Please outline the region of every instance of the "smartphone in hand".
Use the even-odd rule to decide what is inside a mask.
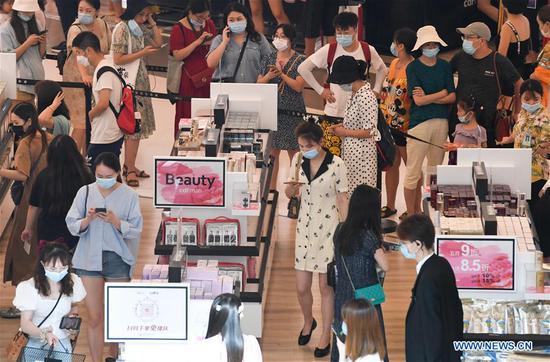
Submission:
[[[76,330],[76,331],[80,330],[81,323],[82,319],[79,317],[72,317],[64,316],[61,321],[59,328],[61,329],[72,330]]]
[[[98,213],[107,213],[107,209],[105,208],[95,208],[95,212]]]
[[[46,30],[41,31],[37,34],[40,36],[44,35],[48,32],[47,28]]]

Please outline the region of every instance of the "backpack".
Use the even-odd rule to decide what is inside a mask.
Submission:
[[[378,109],[377,127],[380,133],[381,137],[380,141],[376,142],[377,154],[377,158],[378,170],[385,171],[393,165],[394,160],[396,152],[396,146],[388,124],[382,111]]]
[[[114,73],[123,85],[120,103],[120,110],[117,112],[113,104],[109,101],[109,107],[115,116],[118,125],[122,132],[127,135],[132,135],[141,131],[141,120],[136,115],[136,100],[133,89],[130,85],[128,85],[116,69],[110,66],[104,66],[98,70],[96,81],[105,73],[108,72]]]
[[[367,63],[367,74],[368,74],[370,70],[371,60],[371,55],[370,48],[368,43],[363,41],[359,41],[362,48],[366,63]],[[327,58],[327,69],[330,71],[332,64],[334,60],[337,47],[338,44],[334,42],[335,43],[330,43]]]

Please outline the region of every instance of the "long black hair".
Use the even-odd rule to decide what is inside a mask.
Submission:
[[[23,102],[18,104],[13,108],[11,112],[26,122],[30,121],[31,123],[24,135],[23,138],[27,137],[31,137],[31,141],[35,136],[37,131],[40,133],[42,142],[42,148],[44,151],[48,147],[47,140],[47,136],[45,131],[41,127],[38,121],[38,114],[35,106],[27,102]]]
[[[381,214],[380,210],[381,202],[380,190],[364,184],[358,186],[351,195],[347,217],[336,236],[336,241],[343,255],[351,255],[362,247],[362,233],[369,231],[373,233],[378,240],[382,241],[381,226]]]
[[[83,186],[92,183],[94,179],[82,156],[78,150],[75,142],[69,135],[60,135],[55,137],[49,145],[47,159],[47,167],[44,171],[45,175],[44,185],[45,191],[42,196],[41,203],[44,207],[43,211],[51,216],[65,216],[69,210],[76,195],[78,190]]]
[[[483,120],[484,106],[472,95],[467,96],[463,96],[458,100],[457,105],[464,109],[465,113],[473,112],[477,122]]]
[[[189,15],[190,12],[194,14],[202,13],[208,11],[210,11],[209,1],[207,0],[190,0],[185,12],[186,16]]]
[[[39,294],[46,297],[51,294],[50,284],[45,274],[45,270],[43,264],[47,264],[50,262],[59,260],[64,266],[68,266],[68,274],[59,282],[60,286],[60,293],[70,297],[73,293],[73,286],[74,284],[71,275],[72,270],[71,263],[71,255],[64,244],[53,242],[51,242],[46,244],[40,252],[40,255],[34,271],[34,281],[35,287],[39,292]]]
[[[62,88],[60,87],[58,83],[50,80],[44,80],[36,83],[35,88],[35,92],[37,100],[37,111],[39,116],[46,108],[50,106],[56,97],[59,92],[62,92]],[[69,110],[64,100],[63,100],[61,104],[55,111],[53,114],[54,118],[56,116],[62,115],[70,121],[70,115]]]
[[[242,362],[244,353],[244,342],[243,335],[240,324],[240,317],[242,313],[242,304],[239,298],[235,295],[226,293],[220,295],[214,299],[211,307],[206,338],[209,338],[221,334],[222,339],[226,346],[228,362]]]
[[[261,39],[260,33],[258,33],[255,29],[254,23],[250,12],[247,7],[237,2],[234,2],[227,5],[224,10],[224,15],[223,20],[224,28],[227,24],[229,14],[234,11],[242,14],[246,18],[247,24],[246,29],[245,29],[249,36],[249,39],[255,42],[259,42]]]
[[[27,22],[29,34],[26,34],[24,26],[24,22],[18,15],[20,11],[14,10],[11,17],[10,23],[14,31],[17,41],[22,45],[27,39],[29,35],[34,34],[39,34],[38,26],[36,21],[36,17],[33,15],[31,19]]]

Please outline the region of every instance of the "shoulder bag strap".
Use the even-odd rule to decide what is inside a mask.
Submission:
[[[300,164],[302,159],[302,155],[300,151],[296,157],[295,172],[294,176],[294,181],[298,182],[299,180],[300,168]]]
[[[89,193],[89,185],[86,185],[85,203],[84,217],[86,217],[87,213],[87,205]]]
[[[41,323],[36,327],[39,328],[40,328],[47,319],[49,318],[56,308],[61,298],[63,293],[62,294],[61,290],[58,298],[54,306],[47,316],[43,319]]]
[[[497,66],[496,59],[498,52],[495,51],[493,55],[493,64],[495,75],[496,80],[498,89],[499,96],[498,97],[500,102],[500,98],[502,97],[502,91],[500,82],[499,77],[498,67]]]
[[[234,81],[236,76],[242,60],[246,47],[249,40],[249,36],[247,33],[247,36],[243,45],[241,49],[237,63],[233,74],[233,79]]]
[[[351,285],[354,292],[355,294],[356,289],[351,278],[350,274],[348,269],[344,258],[343,255],[340,255],[343,263],[344,267],[345,270]]]

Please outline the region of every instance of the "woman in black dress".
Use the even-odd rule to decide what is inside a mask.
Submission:
[[[305,83],[304,79],[300,76],[297,70],[301,63],[305,60],[304,56],[298,53],[293,49],[296,32],[291,24],[279,24],[275,30],[272,44],[277,49],[277,53],[271,53],[262,59],[261,68],[261,73],[258,77],[257,83],[267,83],[278,84],[278,121],[277,130],[273,136],[273,147],[272,154],[275,158],[274,172],[271,183],[271,189],[275,189],[277,184],[278,168],[278,159],[281,150],[286,150],[290,161],[298,150],[298,144],[294,132],[295,128],[304,119],[299,113],[305,113],[306,109],[302,94]],[[289,111],[298,113],[293,116]]]
[[[335,307],[333,329],[339,336],[342,330],[341,310],[345,302],[354,298],[354,291],[352,285],[358,289],[379,283],[376,267],[377,263],[384,272],[390,268],[381,243],[382,240],[380,218],[381,195],[378,189],[363,184],[358,186],[352,194],[349,204],[349,208],[346,220],[338,226],[334,238],[334,251],[337,273],[335,292]],[[383,335],[385,340],[384,326],[381,306],[376,304]],[[331,362],[339,362],[339,354],[337,348],[332,348]],[[336,346],[335,339],[332,346]],[[388,361],[387,354],[384,361]]]

